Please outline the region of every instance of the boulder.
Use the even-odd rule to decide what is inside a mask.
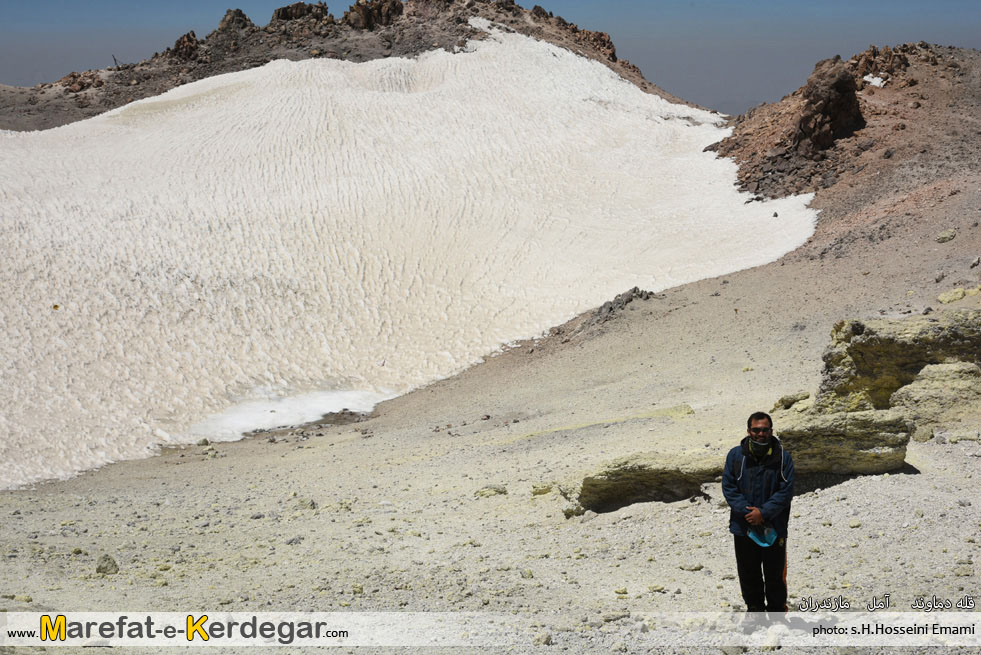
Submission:
[[[640,453],[609,463],[595,473],[576,481],[560,486],[560,493],[573,504],[565,512],[567,516],[578,515],[588,510],[599,512],[612,511],[634,503],[654,501],[670,502],[686,499],[701,494],[701,485],[715,480],[722,474],[723,458],[716,455],[709,457],[702,454],[692,456],[680,455],[668,457],[658,453]]]
[[[806,412],[778,412],[773,415],[775,429],[788,452],[792,454],[797,474],[803,475],[818,473],[850,474],[869,474],[882,473],[900,468],[904,465],[906,449],[913,426],[903,411],[897,409],[826,413]]]
[[[810,398],[810,392],[802,391],[797,393],[783,396],[777,401],[771,411],[772,412],[789,409],[801,402]]]
[[[831,344],[823,356],[825,368],[821,385],[815,403],[815,410],[823,413],[890,408],[892,395],[902,387],[913,382],[925,366],[953,361],[981,364],[981,311],[973,310],[918,317],[901,320],[879,319],[865,321],[853,320],[840,321],[833,329]]]
[[[109,554],[103,554],[97,561],[96,572],[103,575],[113,575],[119,572],[119,567],[116,561]]]

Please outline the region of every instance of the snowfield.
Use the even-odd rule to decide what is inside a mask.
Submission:
[[[243,429],[295,423],[343,407],[368,408],[380,399],[458,372],[512,339],[533,336],[635,285],[656,290],[769,262],[800,245],[812,234],[816,213],[806,208],[809,196],[749,204],[735,188],[736,164],[701,150],[726,135],[714,114],[668,103],[627,83],[600,64],[536,40],[491,30],[491,36],[459,53],[431,52],[414,60],[274,62],[258,69],[203,80],[76,124],[35,133],[0,132],[0,489],[68,475],[112,461],[145,456],[158,444],[235,437]]]

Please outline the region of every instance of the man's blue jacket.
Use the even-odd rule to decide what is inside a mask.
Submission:
[[[779,537],[787,538],[789,517],[794,485],[794,465],[790,454],[785,451],[777,437],[771,436],[769,453],[759,460],[750,453],[748,436],[728,453],[724,468],[722,482],[723,493],[730,507],[730,532],[736,535],[747,536],[750,527],[744,518],[748,511],[747,507],[752,506],[760,509],[765,525],[770,525],[776,530]]]

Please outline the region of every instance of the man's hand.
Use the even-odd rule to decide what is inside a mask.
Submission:
[[[747,509],[750,510],[745,516],[746,521],[751,525],[763,525],[763,518],[761,513],[759,509],[752,506],[748,506]]]

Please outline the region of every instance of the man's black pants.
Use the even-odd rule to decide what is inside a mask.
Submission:
[[[787,569],[786,548],[786,540],[782,538],[769,547],[761,547],[748,537],[734,535],[737,567],[742,596],[748,611],[759,611],[782,612],[787,610],[787,597],[786,574]]]

